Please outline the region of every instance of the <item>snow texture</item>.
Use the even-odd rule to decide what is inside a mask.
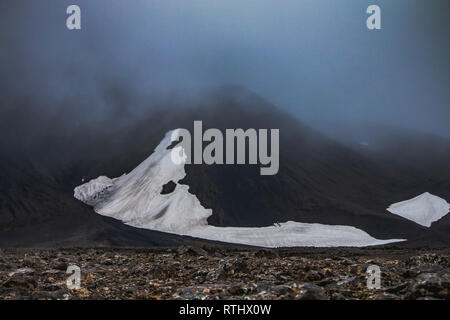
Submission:
[[[446,215],[450,210],[450,204],[446,200],[426,192],[412,199],[392,204],[387,210],[392,213],[403,217],[426,227],[430,227],[433,222],[437,221]]]

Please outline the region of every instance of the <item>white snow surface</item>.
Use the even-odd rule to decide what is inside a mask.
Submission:
[[[390,205],[387,210],[392,213],[403,217],[426,227],[430,227],[433,222],[437,221],[446,215],[450,210],[450,204],[445,200],[439,197],[426,192],[417,197]]]
[[[114,179],[101,176],[75,188],[74,193],[75,198],[92,206],[97,213],[117,219],[127,224],[135,227],[172,233],[217,241],[267,247],[287,247],[300,246],[323,247],[352,246],[362,247],[405,241],[401,239],[379,240],[374,238],[365,232],[355,227],[304,223],[290,221],[267,227],[217,227],[208,225],[207,218],[212,215],[212,209],[205,209],[195,195],[188,192],[189,186],[178,183],[185,176],[184,163],[176,164],[171,159],[171,150],[166,148],[174,141],[178,139],[178,130],[174,130],[167,133],[152,155],[129,173]],[[177,184],[175,190],[169,194],[160,194],[164,185],[171,181]],[[182,146],[177,146],[173,150],[183,155]]]

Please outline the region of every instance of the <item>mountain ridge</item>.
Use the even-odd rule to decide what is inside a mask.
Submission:
[[[409,170],[404,171],[340,144],[277,109],[253,93],[238,87],[225,87],[184,103],[175,98],[176,103],[165,105],[133,124],[110,130],[106,133],[83,127],[78,136],[72,133],[55,139],[45,139],[39,145],[41,149],[50,150],[48,154],[30,153],[16,161],[4,155],[0,159],[5,168],[0,185],[0,227],[3,231],[0,244],[24,246],[36,242],[57,244],[65,241],[66,235],[47,226],[52,225],[67,229],[67,233],[80,236],[81,240],[73,241],[93,244],[105,242],[120,246],[120,238],[127,245],[133,245],[134,227],[122,230],[77,201],[72,195],[73,188],[100,175],[116,177],[130,171],[149,156],[167,131],[176,128],[191,129],[194,120],[202,120],[205,128],[280,128],[280,171],[275,177],[261,177],[256,166],[224,166],[186,165],[187,174],[183,181],[204,207],[213,209],[213,215],[207,220],[213,226],[266,226],[290,220],[308,223],[341,224],[358,227],[379,239],[404,238],[419,244],[449,244],[449,224],[446,216],[429,229],[402,218],[391,215],[385,210],[391,203],[410,198],[427,177]],[[38,231],[29,233],[27,242],[17,238],[31,225],[43,227]],[[158,233],[150,243],[157,246],[159,240],[163,243],[166,236]],[[117,234],[117,241],[110,240],[112,236],[100,236],[105,229]],[[86,229],[92,230],[88,238],[82,239]],[[447,188],[444,183],[437,191],[445,192]],[[136,241],[136,245],[145,245],[145,241]],[[183,243],[181,237],[174,243]]]

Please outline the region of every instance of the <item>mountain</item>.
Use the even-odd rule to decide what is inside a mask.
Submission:
[[[337,142],[368,158],[380,167],[388,168],[404,176],[408,175],[410,180],[405,188],[406,194],[398,193],[393,202],[402,202],[422,194],[430,193],[448,201],[450,197],[450,178],[448,172],[450,172],[450,139],[430,133],[421,132],[408,128],[393,127],[378,123],[346,124],[333,123],[323,130],[330,137]],[[450,231],[450,217],[447,215],[437,221],[432,223],[431,227],[434,233],[432,237],[441,243],[446,243],[446,238]],[[429,241],[419,237],[417,241],[410,240],[409,243],[414,245]]]
[[[381,124],[371,123],[347,125],[334,123],[329,125],[329,129],[325,130],[329,137],[376,162],[381,166],[387,164],[391,167],[403,171],[409,171],[411,176],[419,179],[415,183],[417,187],[417,192],[426,189],[432,193],[441,192],[438,196],[447,198],[450,197],[450,179],[445,173],[450,171],[450,139],[433,134],[421,132],[406,128],[396,128]]]
[[[35,149],[21,146],[7,152],[3,145],[0,160],[4,169],[0,185],[0,246],[79,245],[176,245],[196,240],[191,238],[131,227],[113,219],[96,214],[88,205],[83,204],[73,197],[74,188],[99,176],[118,177],[130,172],[151,155],[168,131],[178,128],[192,129],[194,120],[202,120],[204,128],[255,128],[280,129],[280,166],[278,174],[273,176],[260,176],[259,166],[247,165],[185,165],[186,176],[178,182],[189,187],[189,193],[195,196],[203,208],[212,212],[206,222],[212,227],[266,227],[289,221],[354,227],[377,239],[408,239],[407,245],[445,245],[450,243],[449,222],[446,216],[428,228],[385,210],[390,204],[411,198],[420,186],[428,180],[428,176],[422,172],[373,157],[327,137],[279,110],[256,95],[240,87],[224,87],[191,99],[179,97],[129,124],[103,131],[88,126],[47,137]],[[435,185],[435,192],[448,193],[448,184]],[[449,179],[447,170],[441,174]],[[437,167],[441,160],[435,157]]]

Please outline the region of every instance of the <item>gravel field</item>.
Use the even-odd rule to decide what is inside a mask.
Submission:
[[[311,300],[330,299],[334,300],[353,299],[450,299],[450,249],[435,249],[431,248],[409,249],[391,247],[383,248],[320,248],[299,248],[270,250],[254,249],[233,249],[211,246],[155,249],[80,248],[62,249],[4,249],[0,251],[0,299],[202,299],[292,299]],[[67,289],[66,280],[69,276],[66,272],[69,265],[78,265],[81,270],[81,289]],[[381,289],[371,289],[367,287],[367,267],[375,264],[381,268]]]

